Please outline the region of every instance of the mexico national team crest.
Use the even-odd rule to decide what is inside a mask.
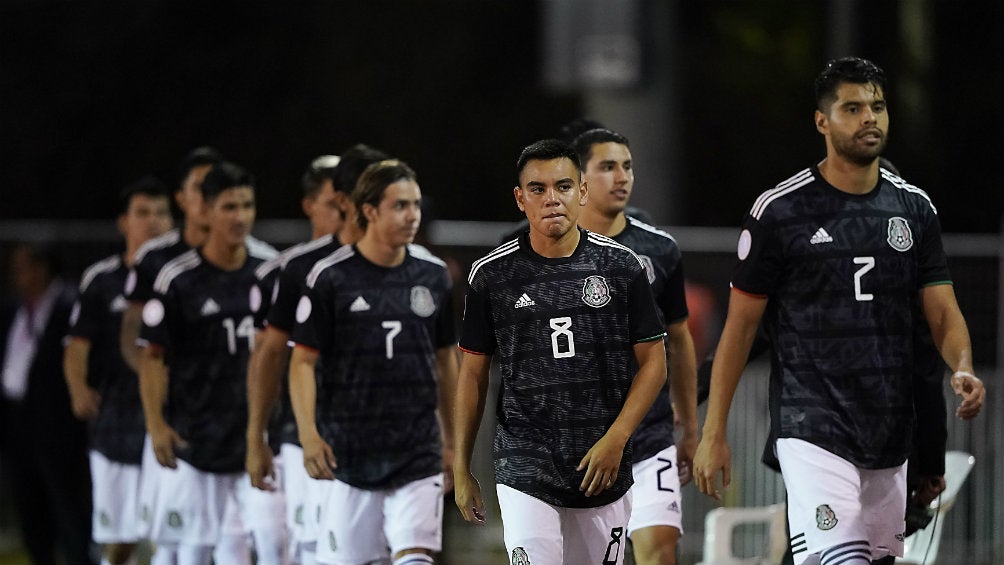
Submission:
[[[888,230],[887,241],[893,249],[902,252],[909,250],[913,244],[913,239],[911,230],[906,219],[899,217],[891,217],[888,222]]]
[[[435,311],[436,305],[430,290],[427,287],[419,285],[411,288],[411,308],[414,313],[421,317],[430,317]]]
[[[595,308],[600,308],[611,301],[610,290],[603,276],[593,275],[586,278],[584,284],[582,294],[582,300],[588,305]]]
[[[511,565],[531,565],[529,558],[526,552],[523,547],[517,547],[512,551],[511,558]]]
[[[817,527],[821,530],[829,530],[836,526],[838,520],[835,514],[829,505],[825,504],[817,506],[816,515]]]
[[[655,282],[655,276],[654,265],[650,257],[646,255],[638,255],[645,269],[648,279],[649,283],[652,284]]]

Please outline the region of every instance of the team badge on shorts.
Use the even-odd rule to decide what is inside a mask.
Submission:
[[[595,308],[600,308],[611,301],[610,290],[604,278],[598,275],[593,275],[586,278],[584,284],[582,292],[582,300],[588,305]]]
[[[836,526],[838,520],[832,509],[826,504],[822,504],[816,508],[816,517],[817,527],[821,530],[829,530]]]
[[[518,547],[513,550],[511,556],[511,565],[531,565],[529,558],[523,547]]]
[[[411,308],[414,313],[421,317],[430,317],[435,311],[436,305],[430,290],[427,287],[419,285],[411,288]]]
[[[336,551],[337,549],[337,545],[335,536],[333,532],[329,530],[328,535],[328,539],[331,552],[332,551]]]
[[[180,513],[176,511],[171,511],[168,513],[167,522],[168,526],[172,528],[179,529],[183,526],[183,521]]]
[[[907,220],[901,217],[893,217],[888,220],[887,241],[892,248],[900,252],[904,252],[910,249],[913,244],[912,232],[908,224]]]

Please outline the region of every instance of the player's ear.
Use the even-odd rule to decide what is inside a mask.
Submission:
[[[826,134],[828,130],[828,117],[822,111],[816,110],[814,114],[814,121],[817,131],[822,134]]]
[[[588,190],[587,181],[583,179],[581,182],[579,189],[580,193],[579,203],[581,207],[587,204],[588,198]]]
[[[376,207],[371,204],[363,202],[361,212],[370,224],[374,223],[378,215],[378,211]]]
[[[523,194],[521,188],[517,185],[513,190],[514,198],[516,202],[517,206],[521,211],[525,212],[525,209],[523,201]]]

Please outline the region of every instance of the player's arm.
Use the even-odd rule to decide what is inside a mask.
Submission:
[[[667,344],[669,360],[669,381],[675,416],[683,426],[683,437],[677,444],[677,465],[682,472],[681,485],[688,483],[692,477],[691,469],[699,438],[698,430],[696,357],[694,343],[685,319],[667,326]]]
[[[956,394],[963,399],[956,412],[960,418],[969,419],[979,414],[985,398],[985,390],[982,381],[975,376],[973,365],[970,335],[964,318],[958,305],[952,284],[938,284],[924,287],[920,292],[920,300],[935,343],[944,360],[952,370],[951,385]]]
[[[275,477],[272,451],[267,441],[267,427],[272,410],[280,395],[282,372],[287,355],[288,333],[273,326],[268,326],[258,333],[248,366],[247,384],[248,422],[246,433],[247,448],[246,461],[246,470],[253,486],[263,490],[274,490],[273,481]]]
[[[157,460],[163,467],[176,468],[177,464],[174,450],[176,446],[183,446],[184,442],[174,429],[170,427],[163,417],[163,408],[167,395],[168,377],[163,348],[155,344],[150,344],[142,349],[140,356],[140,395],[144,411],[147,431],[150,437]]]
[[[100,394],[87,384],[88,370],[88,362],[91,345],[90,341],[80,336],[72,336],[64,349],[64,372],[71,399],[72,411],[79,420],[91,420],[97,415],[100,404]]]
[[[126,308],[123,312],[120,333],[120,346],[121,354],[128,367],[138,374],[140,373],[140,359],[141,347],[136,344],[139,337],[142,325],[142,314],[144,305],[141,302],[129,301]]]
[[[723,488],[731,483],[730,450],[727,443],[726,428],[728,415],[735,391],[747,361],[752,343],[768,300],[733,289],[730,296],[728,312],[713,364],[708,406],[702,437],[694,459],[694,478],[700,491],[718,500],[720,496],[716,483],[716,477],[721,471]]]
[[[436,352],[436,369],[438,389],[437,414],[440,424],[442,440],[444,480],[444,492],[449,492],[453,487],[453,463],[455,458],[454,435],[454,403],[457,393],[458,365],[456,344],[440,348]]]
[[[299,438],[303,449],[304,467],[312,478],[324,480],[334,480],[333,470],[337,465],[332,449],[321,437],[317,428],[315,419],[316,401],[316,386],[315,367],[318,357],[318,352],[310,348],[298,345],[293,348],[290,360],[289,375],[290,397],[297,425]]]
[[[454,408],[454,445],[455,449],[454,478],[455,501],[463,517],[467,522],[483,525],[485,521],[484,506],[479,483],[471,472],[471,464],[475,442],[484,411],[488,387],[491,356],[471,353],[464,351],[457,381]]]
[[[633,349],[639,367],[620,412],[605,434],[594,444],[581,460],[577,470],[585,470],[585,475],[579,487],[588,496],[599,494],[611,486],[617,477],[624,449],[629,439],[659,393],[665,385],[667,372],[666,363],[666,351],[664,342],[661,338],[634,344]]]

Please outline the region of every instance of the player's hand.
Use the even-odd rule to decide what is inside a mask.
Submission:
[[[334,480],[334,476],[333,469],[337,468],[337,463],[331,447],[318,435],[314,435],[300,438],[303,451],[304,466],[310,477],[319,480]]]
[[[608,488],[612,487],[617,477],[626,441],[621,441],[615,437],[609,431],[595,443],[581,460],[576,470],[580,471],[585,470],[585,474],[580,485],[580,491],[585,491],[586,497],[598,495]]]
[[[928,507],[932,501],[938,497],[946,488],[946,483],[943,476],[918,476],[912,483],[913,490],[909,502],[920,507]]]
[[[248,441],[246,460],[246,469],[252,486],[261,490],[270,491],[276,491],[275,481],[274,456],[270,447],[263,438],[256,438]]]
[[[951,376],[950,383],[956,395],[961,397],[962,401],[957,410],[957,416],[962,419],[971,419],[977,416],[981,411],[985,397],[986,392],[982,381],[970,373],[962,371],[958,371]]]
[[[681,440],[676,443],[677,449],[677,471],[681,486],[688,484],[693,478],[693,460],[697,450],[698,442],[698,436],[696,432],[684,434]]]
[[[159,464],[166,468],[177,469],[177,462],[175,452],[175,448],[186,447],[187,443],[180,437],[175,430],[166,424],[149,428],[149,432],[155,455]]]
[[[705,436],[699,444],[694,459],[693,465],[694,480],[699,490],[717,501],[721,501],[721,494],[716,482],[719,472],[722,476],[722,490],[730,485],[731,477],[730,448],[724,440],[717,441]]]
[[[454,478],[454,491],[455,501],[465,521],[478,525],[485,525],[485,520],[484,505],[482,497],[480,485],[476,478],[468,471],[464,472],[457,472]]]
[[[100,394],[94,389],[89,386],[84,386],[77,389],[70,388],[72,410],[75,417],[81,420],[90,420],[96,417],[100,408],[101,400]]]
[[[442,451],[444,480],[443,491],[444,493],[448,493],[454,489],[454,450],[451,448],[444,447]]]

